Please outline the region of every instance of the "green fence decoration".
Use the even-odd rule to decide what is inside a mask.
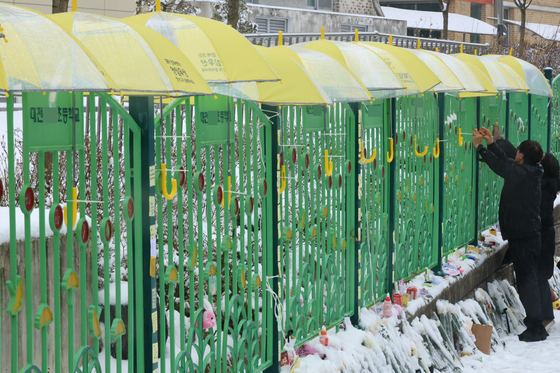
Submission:
[[[267,106],[220,96],[155,101],[154,129],[140,127],[133,119],[131,106],[105,94],[25,93],[20,117],[14,110],[14,96],[7,97],[7,172],[0,175],[0,202],[9,212],[10,242],[0,246],[8,264],[2,278],[0,327],[5,337],[1,345],[0,364],[11,372],[38,371],[152,372],[156,367],[161,372],[277,372],[280,355],[288,333],[297,339],[296,347],[317,336],[322,327],[337,328],[347,315],[357,322],[360,307],[369,307],[394,290],[394,283],[442,263],[450,252],[477,239],[478,233],[496,223],[502,181],[477,159],[472,143],[472,130],[481,125],[491,128],[495,123],[515,145],[528,138],[550,145],[550,151],[560,156],[560,111],[557,101],[520,93],[505,93],[494,97],[466,98],[434,93],[357,104],[337,103],[328,107]],[[142,157],[148,139],[154,160]],[[558,77],[552,84],[556,97],[560,94]],[[149,180],[149,190],[143,190],[140,179]],[[67,226],[73,224],[75,233],[66,234]]]

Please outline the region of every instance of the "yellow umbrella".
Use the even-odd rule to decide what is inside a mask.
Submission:
[[[0,3],[0,20],[7,42],[0,43],[0,51],[3,67],[0,73],[0,89],[16,92],[47,91],[109,91],[111,82],[104,74],[101,69],[84,51],[75,40],[57,25],[45,16],[37,12],[18,7]]]
[[[112,18],[96,15],[76,12],[55,14],[49,17],[80,42],[89,56],[95,59],[114,83],[113,89],[127,95],[138,93],[185,95],[213,94],[210,88],[191,63],[175,46],[162,36],[150,29],[137,25],[132,26]]]
[[[163,35],[179,48],[191,61],[207,82],[218,83],[226,83],[250,81],[279,81],[278,77],[267,61],[249,41],[234,29],[220,22],[201,17],[161,12],[143,14],[128,18],[124,20],[130,24],[134,23],[144,25]]]
[[[440,53],[416,49],[409,50],[424,62],[443,82],[432,89],[435,91],[440,92],[466,91],[473,92],[484,92],[486,91],[476,76],[463,62],[456,59]]]
[[[441,81],[426,64],[421,61],[416,55],[408,50],[401,48],[379,43],[367,42],[357,42],[356,44],[372,51],[385,60],[385,61],[407,87],[406,95],[409,95],[422,93],[431,89],[438,85]]]
[[[486,75],[496,89],[500,91],[528,91],[529,87],[525,83],[521,77],[508,66],[489,59],[483,59],[477,56],[461,53],[452,55],[462,61],[467,62],[475,66]]]
[[[369,91],[388,90],[397,90],[404,91],[405,86],[382,58],[369,50],[350,43],[322,39],[310,42],[297,44],[294,46],[317,51],[325,54],[333,58],[351,72]]]
[[[345,67],[329,56],[325,54],[311,50],[297,47],[290,47],[278,46],[273,49],[289,57],[304,67],[322,88],[331,99],[336,102],[358,102],[371,101],[372,97],[366,88]]]
[[[553,97],[553,93],[546,78],[543,75],[539,69],[531,63],[515,57],[507,55],[506,56],[500,55],[486,55],[482,57],[500,62],[512,68],[525,82],[529,86],[531,94],[548,97]]]
[[[465,98],[472,97],[492,96],[496,96],[499,92],[493,85],[486,75],[479,69],[473,65],[468,62],[463,62],[467,66],[480,82],[483,86],[486,92],[459,92],[459,97]]]
[[[315,80],[301,65],[277,50],[256,46],[259,51],[270,63],[273,68],[281,79],[281,82],[265,82],[261,83],[253,82],[244,82],[228,84],[219,84],[211,83],[210,86],[215,93],[268,104],[279,105],[328,105],[333,103],[327,94]]]

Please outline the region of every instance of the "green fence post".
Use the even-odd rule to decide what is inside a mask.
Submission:
[[[510,139],[509,132],[510,112],[510,97],[511,97],[510,93],[506,93],[506,110],[505,132],[504,136],[506,139],[511,141]],[[500,94],[500,98],[503,99],[503,97],[502,97],[504,93],[503,92],[501,96]]]
[[[155,247],[155,152],[154,129],[154,100],[152,96],[129,96],[129,111],[131,116],[141,130],[141,154],[135,154],[133,150],[131,156],[131,167],[136,167],[137,163],[141,163],[141,176],[133,174],[131,182],[133,194],[133,198],[137,205],[141,205],[141,216],[134,217],[142,220],[141,242],[135,241],[132,257],[132,264],[134,268],[134,275],[133,280],[135,291],[134,295],[128,294],[134,298],[133,304],[135,316],[134,330],[135,334],[134,360],[135,372],[153,372],[158,369],[157,352],[158,332],[153,332],[152,319],[152,313],[156,311],[155,254],[151,252],[151,246]],[[136,193],[136,183],[141,183],[141,196]],[[136,231],[137,223],[133,227],[133,237],[137,238]],[[162,347],[162,355],[165,355],[165,347]],[[131,139],[130,150],[134,148]],[[155,265],[150,269],[152,259]],[[127,329],[131,330],[130,321]],[[154,354],[156,358],[154,363]]]
[[[444,240],[443,235],[444,205],[444,201],[445,193],[444,189],[445,169],[445,146],[439,146],[439,157],[437,158],[438,170],[438,192],[437,200],[439,205],[437,211],[438,211],[437,224],[436,228],[437,232],[439,253],[438,258],[438,262],[433,272],[442,272],[443,244]],[[445,141],[445,94],[443,93],[437,93],[438,107],[438,121],[439,141]]]
[[[353,211],[350,209],[349,222],[353,220],[354,234],[354,261],[352,264],[353,287],[350,292],[353,293],[353,313],[351,317],[351,321],[353,325],[359,325],[360,297],[361,299],[360,282],[360,265],[361,233],[361,229],[359,217],[359,213],[361,203],[358,192],[358,188],[361,169],[359,162],[359,154],[355,150],[350,156],[354,173],[348,189],[350,193],[346,197],[347,203],[354,206]],[[361,103],[352,103],[349,105],[354,115],[355,120],[353,124],[353,128],[347,128],[346,130],[349,134],[351,140],[354,145],[353,150],[359,149],[358,140],[359,142],[361,127],[361,115],[360,113]]]
[[[552,98],[549,98],[548,112],[547,123],[547,139],[546,150],[547,152],[551,152],[551,126],[552,124],[551,120],[552,114],[552,106],[551,102]],[[545,77],[548,81],[551,87],[552,87],[552,81],[553,77],[552,76],[553,72],[552,68],[548,67],[544,69],[544,75]]]
[[[393,288],[395,277],[395,214],[396,208],[395,204],[396,198],[395,182],[396,168],[396,157],[395,155],[389,166],[389,209],[388,213],[389,217],[389,234],[388,241],[389,239],[388,272],[387,291],[392,295],[394,289]],[[390,141],[395,141],[396,131],[397,109],[397,99],[392,97],[390,108],[390,132],[392,140]],[[395,148],[394,155],[396,152]]]
[[[475,197],[474,214],[474,226],[475,230],[474,234],[474,238],[470,243],[475,246],[478,244],[479,222],[479,203],[480,201],[479,196],[480,162],[477,151],[473,145],[473,161],[475,165],[476,172],[475,177],[475,182],[474,184],[476,188],[474,192]],[[481,102],[480,97],[476,97],[476,128],[480,130],[481,122]]]
[[[262,110],[269,117],[270,123],[270,130],[266,130],[265,135],[265,159],[267,174],[266,176],[269,190],[271,192],[267,209],[269,212],[269,234],[266,235],[271,238],[266,244],[267,258],[267,262],[262,264],[268,266],[271,279],[271,283],[272,291],[280,296],[278,283],[279,285],[280,280],[277,276],[279,275],[279,261],[280,229],[278,209],[279,198],[278,197],[278,173],[280,172],[278,146],[279,133],[281,126],[279,113],[280,109],[276,106],[262,105]],[[280,370],[280,350],[282,345],[279,340],[280,336],[278,332],[278,321],[276,317],[276,313],[272,312],[270,329],[271,334],[270,339],[271,358],[272,364],[264,371],[267,373],[278,373]],[[276,307],[272,298],[270,301],[271,307]],[[268,282],[268,277],[263,280]],[[271,293],[267,296],[271,297]]]

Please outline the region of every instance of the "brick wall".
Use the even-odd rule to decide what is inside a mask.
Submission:
[[[377,15],[370,0],[335,0],[333,6],[334,4],[334,11],[337,12],[356,14],[373,15]]]

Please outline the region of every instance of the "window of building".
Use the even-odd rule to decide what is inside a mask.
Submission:
[[[429,3],[396,3],[385,1],[380,1],[380,6],[388,6],[402,9],[415,10],[425,11],[442,12],[439,4],[437,1]]]
[[[257,32],[262,33],[278,33],[279,31],[286,32],[288,31],[288,20],[286,19],[274,18],[256,17],[256,22],[258,26]]]
[[[357,28],[358,32],[367,32],[367,25],[356,25],[346,24],[342,24],[341,27],[341,32],[354,32]]]
[[[471,16],[472,18],[481,19],[481,11],[482,9],[481,4],[475,3],[471,3]],[[478,34],[471,34],[470,37],[470,41],[474,43],[480,43],[480,35]]]
[[[321,10],[328,10],[332,11],[333,9],[333,0],[307,0],[307,6],[310,8]]]

